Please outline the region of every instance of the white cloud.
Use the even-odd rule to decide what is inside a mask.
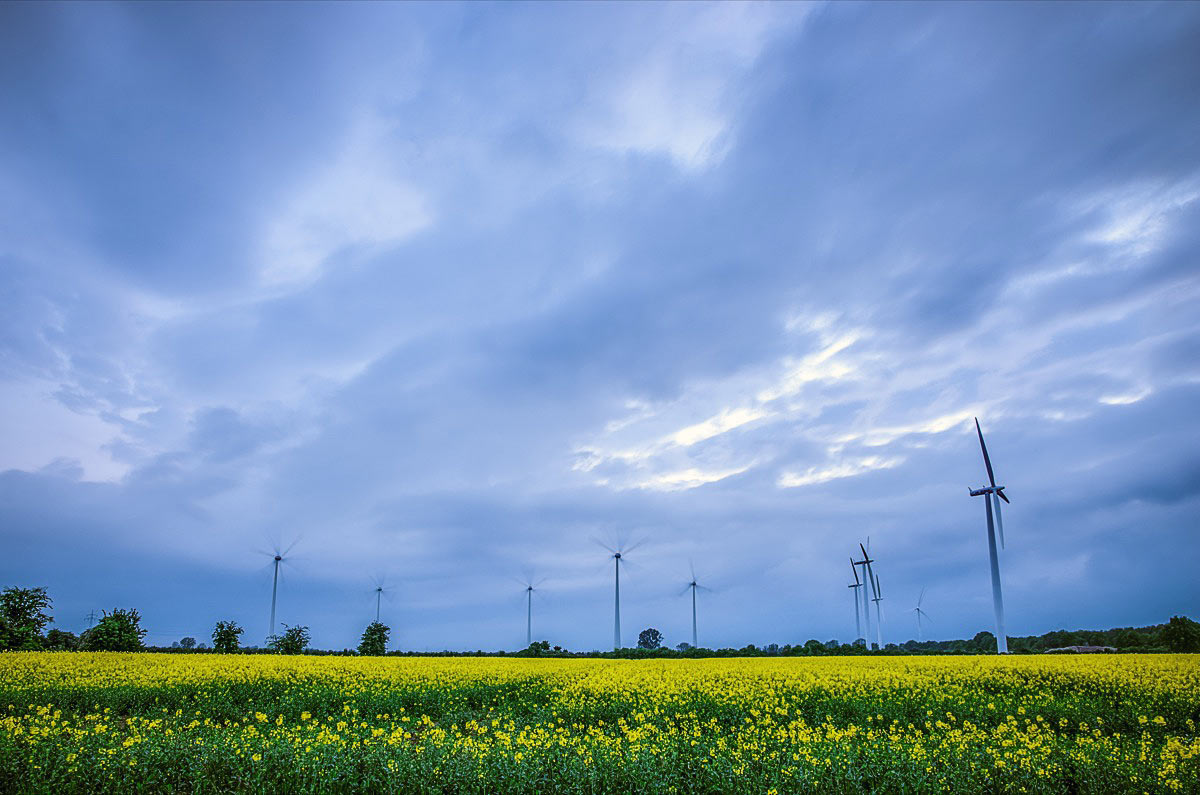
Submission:
[[[660,27],[647,55],[603,85],[593,107],[574,124],[576,135],[586,145],[620,153],[664,154],[682,171],[699,171],[720,161],[729,149],[736,88],[771,40],[799,24],[810,8],[801,4],[717,3],[661,6]]]
[[[341,154],[335,161],[311,176],[266,228],[260,279],[266,287],[302,286],[318,278],[325,262],[332,255],[348,247],[384,248],[401,242],[429,225],[434,217],[423,194],[401,178],[387,151],[388,130],[380,124],[367,122],[360,125]]]
[[[665,441],[681,446],[686,447],[714,437],[771,415],[769,411],[759,408],[743,408],[723,409],[719,414],[704,421],[681,429],[668,436]]]
[[[811,467],[799,473],[786,471],[779,476],[776,484],[782,488],[792,488],[822,483],[833,480],[852,477],[872,471],[894,468],[905,461],[903,457],[891,457],[870,456],[854,459],[849,459],[834,465],[822,468],[818,467]]]
[[[1140,401],[1151,394],[1152,390],[1148,388],[1144,388],[1136,392],[1121,394],[1106,395],[1099,397],[1099,402],[1108,405],[1129,405]]]
[[[747,471],[750,467],[748,465],[743,467],[711,471],[706,471],[693,467],[682,470],[669,472],[639,481],[633,484],[631,488],[659,491],[678,491],[692,489],[709,483],[716,482]]]

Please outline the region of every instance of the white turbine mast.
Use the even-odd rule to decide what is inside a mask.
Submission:
[[[975,417],[975,425],[990,485],[979,489],[969,489],[970,496],[984,496],[987,525],[989,557],[998,654],[1008,653],[1001,582],[996,543],[996,535],[998,528],[1001,548],[1004,548],[1004,535],[1001,511],[1001,501],[1006,503],[1011,502],[1004,492],[1005,487],[997,485],[988,453],[978,420]],[[993,521],[993,507],[996,515]]]
[[[918,635],[918,642],[923,642],[922,619],[930,620],[927,612],[922,609],[923,598],[926,589],[922,588],[916,605],[913,609],[916,616]]]

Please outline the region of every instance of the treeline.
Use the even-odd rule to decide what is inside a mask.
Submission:
[[[517,652],[497,651],[443,652],[387,651],[390,628],[376,621],[366,626],[357,649],[329,650],[311,649],[308,627],[284,625],[284,632],[269,638],[266,648],[244,647],[239,643],[244,630],[232,621],[217,621],[211,634],[212,648],[187,636],[169,647],[145,646],[146,631],[136,608],[104,611],[97,624],[79,635],[50,627],[52,601],[44,588],[25,589],[12,587],[0,592],[0,650],[89,651],[148,651],[170,653],[207,653],[424,656],[447,657],[527,657],[624,659],[827,656],[985,654],[996,653],[995,635],[982,631],[969,640],[915,641],[870,648],[863,638],[850,644],[812,639],[804,643],[715,649],[695,648],[684,642],[673,648],[662,646],[662,634],[652,627],[640,633],[638,646],[610,651],[572,651],[540,640]],[[1008,637],[1010,653],[1034,654],[1075,647],[1109,647],[1120,653],[1200,652],[1200,623],[1175,615],[1168,623],[1144,627],[1101,630],[1057,630],[1037,636]]]

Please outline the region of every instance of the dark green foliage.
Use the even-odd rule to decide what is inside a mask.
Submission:
[[[377,621],[370,623],[363,633],[358,649],[360,655],[379,656],[386,654],[386,649],[390,628]]]
[[[96,626],[84,632],[80,639],[80,649],[87,651],[138,651],[143,649],[142,640],[148,631],[140,627],[140,615],[136,609],[123,610],[115,609],[110,612],[106,611]]]
[[[44,611],[50,608],[52,603],[45,589],[41,587],[28,589],[10,587],[0,593],[0,650],[35,650],[43,648],[44,642],[41,634],[46,625],[52,621],[52,617]]]
[[[232,621],[218,621],[212,633],[213,649],[219,653],[232,653],[239,650],[239,640],[244,631],[239,625]]]
[[[1190,652],[1200,652],[1200,624],[1185,617],[1174,616],[1163,629],[1161,636],[1164,644],[1170,651],[1183,653]]]
[[[642,631],[639,635],[638,644],[638,648],[647,649],[656,649],[660,647],[662,643],[663,637],[661,632],[654,628],[649,628]]]
[[[57,629],[52,629],[46,634],[45,649],[53,651],[76,651],[79,647],[79,639],[74,633]]]
[[[302,654],[310,641],[310,635],[307,626],[289,626],[285,624],[284,634],[272,636],[268,641],[268,645],[274,652],[282,654]]]
[[[184,649],[189,650],[195,648],[196,644],[195,638],[191,637],[183,637],[179,642],[180,647]]]

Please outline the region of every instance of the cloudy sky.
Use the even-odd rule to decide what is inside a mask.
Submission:
[[[215,619],[236,619],[259,644],[269,625],[271,547],[297,542],[280,584],[279,620],[309,626],[318,647],[352,646],[374,612],[373,577],[390,585],[382,613],[401,649],[515,648],[524,644],[523,575],[547,579],[534,605],[535,635],[574,649],[604,648],[612,639],[612,567],[599,543],[643,541],[622,576],[624,642],[655,625],[671,644],[690,639],[689,563],[713,592],[700,594],[701,643],[716,646],[854,637],[848,556],[869,535],[885,602],[884,642],[915,637],[912,609],[923,587],[933,637],[967,637],[992,626],[983,502],[966,492],[987,482],[971,417],[980,417],[998,475],[1011,497],[1002,566],[1010,634],[1157,623],[1179,613],[1200,617],[1200,587],[1189,571],[1200,553],[1200,12],[1198,4],[128,5],[3,4],[0,18],[0,584],[49,587],[59,627],[80,631],[90,610],[138,607],[155,643],[209,634]]]

